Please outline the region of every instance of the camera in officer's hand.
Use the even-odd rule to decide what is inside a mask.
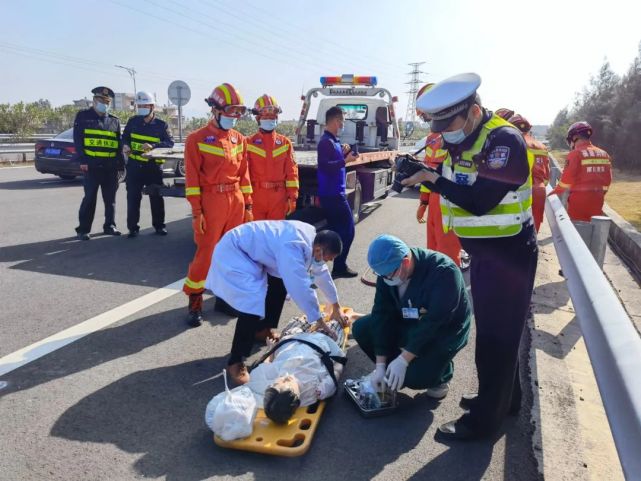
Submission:
[[[436,172],[435,170],[427,166],[421,161],[417,160],[412,154],[405,154],[397,157],[395,163],[395,177],[391,189],[400,194],[405,186],[400,182],[410,177],[421,170]]]

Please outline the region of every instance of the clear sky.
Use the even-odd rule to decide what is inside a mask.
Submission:
[[[48,99],[56,106],[87,96],[93,87],[104,84],[118,91],[134,91],[129,75],[113,65],[135,66],[138,89],[155,92],[160,102],[167,102],[167,84],[179,78],[191,86],[192,98],[184,114],[203,116],[209,111],[203,100],[218,83],[229,82],[239,88],[248,105],[265,92],[275,96],[283,106],[285,120],[299,115],[301,91],[318,85],[320,76],[347,73],[378,76],[380,84],[399,96],[397,116],[405,117],[408,62],[425,61],[423,79],[433,82],[461,72],[475,71],[484,79],[479,91],[485,105],[493,109],[507,105],[537,124],[550,124],[559,109],[570,103],[607,57],[616,73],[623,74],[637,53],[641,34],[641,2],[617,0],[540,0],[535,2],[459,0],[360,0],[356,1],[258,0],[219,1],[215,0],[1,0],[0,13],[0,103]]]

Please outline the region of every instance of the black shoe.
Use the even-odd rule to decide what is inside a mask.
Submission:
[[[138,236],[139,235],[139,231],[137,230],[133,231],[129,231],[128,235],[126,236],[129,238],[134,238]]]
[[[460,407],[468,411],[473,407],[476,402],[478,397],[478,393],[465,393],[461,398],[459,404]],[[511,416],[518,416],[521,407],[520,402],[518,405],[514,405],[510,407],[507,414]]]
[[[77,239],[79,240],[86,241],[90,240],[90,237],[88,233],[84,233],[78,232],[77,235]]]
[[[333,279],[342,278],[353,278],[359,275],[358,274],[358,273],[348,267],[347,266],[344,270],[336,271],[332,271],[332,277]]]
[[[164,228],[156,228],[155,230],[155,234],[161,236],[165,236],[168,234],[167,229],[163,227]]]
[[[483,436],[466,425],[466,423],[462,421],[462,417],[457,420],[448,422],[440,426],[435,437],[445,440],[462,440],[462,441],[478,439]]]
[[[202,311],[197,310],[199,311],[189,311],[189,314],[186,320],[187,324],[191,327],[199,327],[202,323],[203,322]]]
[[[215,303],[214,310],[217,312],[223,313],[232,317],[238,317],[241,313],[235,309],[222,299],[217,297]]]
[[[558,272],[559,276],[564,277],[565,277],[562,269],[561,268]]]
[[[104,235],[119,236],[121,235],[121,232],[119,231],[114,227],[110,227],[103,230],[103,233]]]

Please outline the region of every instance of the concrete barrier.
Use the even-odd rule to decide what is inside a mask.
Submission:
[[[609,238],[610,244],[615,252],[624,259],[629,268],[634,271],[637,278],[641,278],[641,234],[633,225],[628,222],[609,206],[605,204],[603,209],[605,214],[612,219],[609,232]]]

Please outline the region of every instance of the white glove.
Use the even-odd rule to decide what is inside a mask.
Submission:
[[[391,390],[400,390],[403,386],[407,368],[409,364],[407,360],[401,355],[400,355],[390,363],[387,368],[385,381]]]
[[[385,371],[386,363],[376,363],[376,367],[374,371],[368,376],[371,383],[379,392],[383,392],[382,384],[384,380],[385,376]]]

